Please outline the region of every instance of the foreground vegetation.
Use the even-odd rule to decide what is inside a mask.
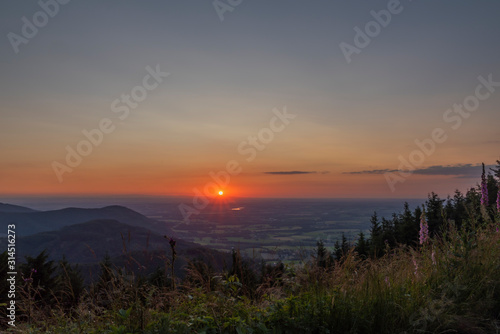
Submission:
[[[362,235],[355,245],[349,245],[345,239],[331,252],[319,241],[313,258],[296,265],[262,265],[257,268],[234,251],[231,265],[221,273],[215,273],[207,263],[194,260],[186,267],[186,276],[181,279],[171,275],[176,258],[176,240],[166,240],[169,257],[164,268],[149,277],[138,277],[123,269],[116,268],[106,260],[102,261],[99,279],[89,287],[84,288],[77,269],[64,262],[58,266],[48,260],[43,253],[36,258],[29,258],[21,270],[24,276],[20,280],[16,327],[4,326],[7,332],[38,333],[499,333],[500,327],[500,223],[497,180],[484,176],[480,187],[469,191],[465,196],[457,193],[454,199],[441,200],[433,193],[418,215],[407,212],[380,223],[372,219],[372,231],[366,241]],[[399,223],[403,221],[406,213],[408,226],[401,230]],[[410,241],[403,244],[400,238],[407,237]],[[440,220],[433,216],[440,211]]]

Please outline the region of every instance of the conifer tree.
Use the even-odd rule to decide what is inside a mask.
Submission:
[[[317,240],[316,257],[316,265],[321,268],[325,268],[325,269],[331,266],[331,256],[329,252],[324,245],[324,241],[320,240],[318,242]]]
[[[355,249],[355,250],[358,254],[360,257],[365,258],[368,256],[369,249],[369,245],[367,240],[366,240],[363,232],[361,231],[360,231],[357,243]]]
[[[399,217],[400,224],[399,225],[400,228],[398,232],[399,237],[398,240],[399,243],[410,245],[416,242],[418,238],[418,230],[419,226],[416,223],[415,218],[411,210],[410,210],[408,202],[404,202],[404,208],[403,212]]]
[[[55,274],[56,270],[56,266],[52,260],[48,261],[48,253],[44,249],[38,256],[34,257],[26,256],[26,262],[20,265],[20,271],[24,281],[29,283],[33,287],[33,291],[37,291],[30,297],[37,301],[42,301],[48,304],[53,300],[54,295],[57,291],[58,287]]]
[[[428,224],[430,237],[434,236],[440,232],[440,230],[444,223],[443,218],[443,200],[439,198],[438,194],[432,192],[428,196],[425,206],[426,216]]]
[[[370,223],[370,252],[373,256],[377,257],[381,255],[383,250],[382,228],[379,223],[377,214],[375,211],[371,218]]]
[[[335,258],[338,260],[342,260],[343,256],[344,256],[349,252],[350,246],[350,245],[344,233],[342,233],[341,242],[340,244],[338,240],[337,240],[334,247]]]

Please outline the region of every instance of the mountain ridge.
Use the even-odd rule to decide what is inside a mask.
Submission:
[[[36,210],[23,206],[16,205],[5,203],[1,203],[0,201],[0,212],[13,213],[23,213],[34,212],[38,212],[38,210]]]
[[[115,219],[120,222],[128,225],[144,227],[156,232],[166,234],[171,234],[171,229],[164,224],[149,218],[135,211],[123,206],[115,205],[98,208],[78,208],[74,207],[55,210],[27,212],[4,212],[0,211],[0,227],[3,231],[7,231],[7,226],[11,224],[16,224],[16,236],[27,236],[42,232],[52,231],[61,229],[62,227],[100,219]]]
[[[26,257],[35,257],[45,250],[49,260],[58,262],[64,257],[70,264],[79,264],[85,279],[88,283],[93,272],[99,272],[99,264],[105,257],[109,257],[113,263],[121,267],[125,267],[136,273],[149,274],[157,268],[164,268],[171,256],[169,241],[162,235],[143,227],[128,225],[113,219],[100,219],[66,226],[58,230],[42,232],[16,239],[16,255],[19,263],[24,262]],[[221,269],[225,262],[230,263],[230,254],[210,249],[201,245],[180,239],[176,239],[176,245],[177,259],[175,263],[175,269],[176,275],[183,275],[185,266],[193,259],[201,259],[217,268]],[[7,249],[7,239],[1,238],[0,245],[1,249]]]

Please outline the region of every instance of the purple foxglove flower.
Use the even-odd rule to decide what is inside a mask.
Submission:
[[[485,207],[487,207],[489,204],[488,191],[487,184],[487,180],[485,170],[485,166],[483,162],[482,166],[483,170],[482,173],[481,192],[481,205]]]
[[[499,189],[497,195],[497,204],[496,202],[497,208],[497,212],[500,212],[500,182],[498,188],[499,186]]]
[[[422,245],[428,241],[429,237],[428,224],[426,220],[425,213],[425,208],[424,208],[421,215],[420,224],[420,228],[419,241],[421,245]]]
[[[413,256],[412,261],[415,268],[414,274],[417,275],[418,275],[418,263],[417,263],[415,258]]]

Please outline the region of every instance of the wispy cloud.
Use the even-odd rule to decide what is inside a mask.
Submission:
[[[482,170],[482,166],[479,164],[459,164],[455,165],[436,165],[417,169],[412,172],[415,174],[421,175],[446,176],[453,176],[459,178],[475,178],[481,175]],[[375,169],[373,170],[355,171],[349,172],[345,172],[342,174],[383,174],[387,172],[398,172],[398,169]],[[487,170],[496,166],[494,165],[487,165]]]
[[[371,170],[357,171],[347,172],[343,172],[343,174],[383,174],[387,172],[397,172],[397,170],[385,169],[377,169],[375,170]]]
[[[264,172],[264,174],[275,175],[293,175],[312,174],[326,174],[330,172],[307,171],[273,171],[271,172]]]

